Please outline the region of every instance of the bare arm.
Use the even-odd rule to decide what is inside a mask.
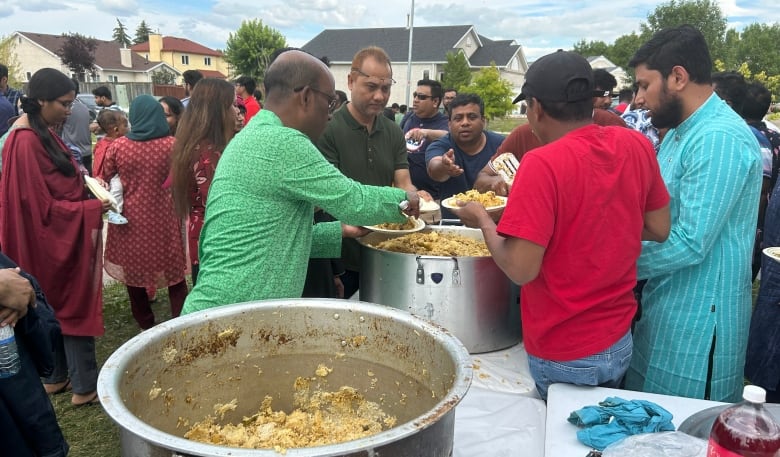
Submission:
[[[501,196],[507,196],[511,187],[496,173],[491,169],[489,165],[486,165],[479,173],[475,181],[474,186],[475,189],[483,193],[488,191],[492,191]]]
[[[450,177],[454,177],[463,174],[464,170],[455,163],[453,149],[449,149],[445,154],[441,156],[433,157],[428,163],[427,170],[428,174],[434,181],[441,182],[447,181]]]
[[[513,282],[519,285],[523,285],[533,280],[538,276],[541,266],[545,248],[530,241],[519,238],[504,238],[497,233],[495,223],[490,216],[479,203],[471,202],[455,211],[461,220],[469,227],[481,229],[487,246],[495,262]]]
[[[649,241],[663,242],[668,238],[671,227],[670,210],[669,205],[664,206],[664,207],[654,211],[649,211],[644,214],[644,225],[642,235],[642,240]]]

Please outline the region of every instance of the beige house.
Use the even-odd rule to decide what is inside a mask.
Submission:
[[[601,56],[592,56],[587,58],[588,61],[593,69],[604,69],[614,76],[617,81],[616,91],[625,88],[630,88],[632,82],[630,77],[622,67],[617,66],[604,56],[600,55]]]
[[[221,51],[211,49],[188,39],[150,34],[149,41],[132,46],[131,50],[140,56],[151,61],[161,61],[176,69],[179,74],[189,70],[198,70],[206,77],[226,79],[230,73],[228,65]]]
[[[94,53],[95,61],[95,69],[91,74],[79,75],[80,79],[90,82],[136,83],[150,83],[155,72],[164,70],[180,76],[180,71],[171,66],[159,61],[147,60],[115,42],[95,39],[97,46]],[[42,68],[53,68],[58,69],[67,75],[73,75],[71,70],[62,61],[58,53],[67,38],[65,36],[16,31],[12,36],[13,42],[13,51],[19,65],[19,75],[25,83],[38,70]]]
[[[393,77],[396,81],[389,102],[403,104],[415,89],[417,81],[423,79],[442,79],[447,52],[463,53],[473,73],[494,63],[499,70],[501,78],[511,82],[515,94],[520,92],[528,65],[522,47],[513,40],[492,40],[477,33],[472,25],[457,25],[453,26],[414,27],[412,37],[411,77],[406,78],[409,59],[409,28],[339,29],[329,29],[323,31],[301,48],[318,57],[328,57],[337,88],[348,93],[347,80],[354,54],[363,47],[374,45],[383,48],[390,57],[393,69]]]

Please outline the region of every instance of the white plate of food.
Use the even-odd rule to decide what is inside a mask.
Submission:
[[[763,253],[770,258],[776,261],[780,262],[780,247],[768,247],[764,249],[763,248]]]
[[[458,204],[459,201],[464,202],[474,201],[483,205],[488,212],[491,212],[503,209],[506,205],[507,197],[501,196],[497,196],[494,192],[490,191],[486,193],[481,193],[475,190],[469,190],[469,191],[455,195],[446,199],[442,200],[441,204],[444,208],[457,210],[461,207]]]
[[[423,220],[413,217],[409,217],[405,223],[386,223],[370,226],[364,226],[368,229],[379,233],[400,234],[412,233],[424,229],[426,225]]]
[[[421,213],[435,212],[440,209],[439,204],[432,200],[426,200],[421,198],[420,200],[419,209]]]

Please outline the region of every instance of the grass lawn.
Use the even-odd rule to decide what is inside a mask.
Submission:
[[[105,413],[100,405],[73,407],[70,402],[71,396],[68,392],[50,397],[54,406],[59,423],[70,446],[70,457],[120,457],[119,433],[117,426]],[[105,335],[96,339],[96,347],[98,366],[102,366],[111,353],[128,340],[138,334],[140,330],[131,314],[128,296],[124,284],[114,283],[104,287],[104,307]],[[156,302],[152,306],[158,321],[170,319],[170,309],[166,289],[158,290]]]
[[[527,123],[527,118],[523,117],[505,117],[494,119],[489,121],[486,127],[489,130],[507,135],[517,126]]]

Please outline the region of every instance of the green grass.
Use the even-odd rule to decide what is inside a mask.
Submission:
[[[120,457],[119,435],[118,428],[98,404],[76,408],[70,404],[71,396],[68,392],[50,397],[54,406],[59,423],[70,446],[70,457]],[[104,311],[105,335],[96,339],[96,347],[98,366],[102,366],[105,361],[117,348],[140,332],[139,328],[131,314],[128,296],[124,284],[114,283],[104,287]],[[152,305],[158,322],[170,319],[170,309],[166,288],[158,291],[156,300]]]
[[[489,121],[486,127],[487,129],[492,131],[501,133],[506,135],[513,130],[516,126],[526,124],[528,120],[524,117],[505,117],[494,119]]]

